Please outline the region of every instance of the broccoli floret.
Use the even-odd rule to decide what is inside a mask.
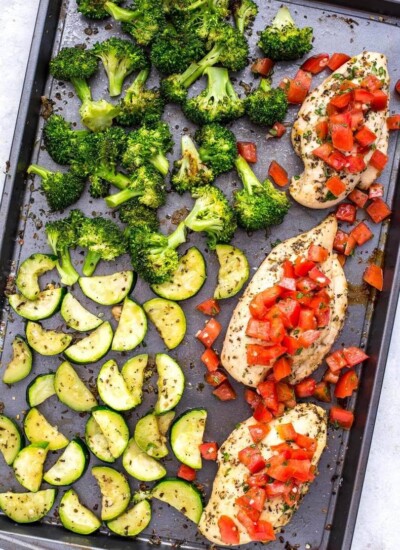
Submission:
[[[104,19],[110,16],[109,12],[106,8],[107,0],[77,0],[78,10],[81,13],[86,17],[92,19]],[[123,0],[115,0],[112,4],[121,4]]]
[[[45,229],[47,236],[49,245],[54,253],[58,258],[56,266],[61,278],[61,283],[71,286],[77,282],[79,275],[72,263],[70,255],[70,249],[77,247],[80,228],[85,216],[78,210],[73,210],[67,218],[61,219],[47,223]]]
[[[258,13],[258,7],[256,3],[252,0],[232,0],[231,5],[237,29],[243,34],[252,24]]]
[[[276,122],[282,122],[288,110],[288,103],[286,93],[280,88],[272,88],[270,80],[262,78],[259,86],[256,90],[249,94],[245,100],[245,105],[246,113],[251,121],[255,124],[262,125],[271,126]]]
[[[110,187],[110,183],[98,176],[89,176],[89,193],[91,197],[95,199],[104,198],[109,194]]]
[[[84,189],[85,179],[72,172],[54,172],[35,164],[31,164],[27,171],[28,175],[32,173],[38,175],[42,178],[41,187],[45,195],[48,205],[52,211],[62,210],[78,201]]]
[[[229,0],[174,0],[171,3],[171,9],[177,12],[188,13],[199,11],[204,11],[206,10],[217,14],[219,17],[224,18],[228,17],[230,13],[229,8]]]
[[[262,182],[259,181],[244,158],[238,155],[236,162],[236,168],[245,188],[235,193],[234,204],[234,209],[237,215],[239,225],[247,230],[252,231],[264,228],[282,223],[285,216],[289,209],[290,205],[287,195],[283,192],[278,191],[268,179]]]
[[[80,114],[83,124],[93,132],[99,132],[111,127],[115,118],[120,114],[120,110],[118,106],[115,106],[103,99],[104,100],[90,101],[85,101],[80,108]]]
[[[117,96],[121,94],[123,84],[126,77],[134,71],[145,68],[148,64],[144,51],[132,41],[114,37],[112,37],[104,41],[96,43],[93,48],[93,52],[102,62],[108,78],[109,93],[111,97]]]
[[[266,28],[260,35],[260,40],[258,44],[268,58],[278,61],[283,60],[295,60],[300,58],[312,49],[313,29],[310,27],[298,28],[295,23],[287,7],[282,6],[278,11],[271,25]]]
[[[164,180],[160,173],[151,165],[142,165],[132,174],[128,187],[117,193],[109,196],[105,199],[107,206],[115,208],[119,206],[128,200],[136,197],[141,204],[156,209],[164,205],[166,200],[165,191]]]
[[[207,164],[213,171],[215,177],[232,169],[236,160],[237,152],[237,144],[235,136],[232,131],[216,123],[205,125],[196,131],[195,138],[199,146],[199,153],[201,160]]]
[[[56,163],[63,165],[70,164],[75,154],[76,149],[79,145],[80,141],[88,134],[88,130],[73,130],[71,124],[66,121],[62,116],[53,114],[49,117],[43,130],[44,143],[49,154]]]
[[[194,206],[184,222],[186,226],[193,231],[198,232],[205,232],[207,235],[207,243],[210,249],[214,249],[218,243],[228,243],[232,238],[236,229],[236,221],[234,212],[222,191],[215,187],[208,185],[194,190],[192,195],[196,200]]]
[[[173,145],[172,136],[168,124],[164,122],[160,122],[153,126],[146,125],[129,133],[127,142],[127,146],[122,158],[122,163],[125,168],[132,171],[146,163],[152,164],[163,176],[167,175],[169,168],[169,162],[165,154],[171,150]]]
[[[82,271],[85,276],[91,276],[94,272],[100,260],[111,261],[126,252],[126,243],[124,235],[117,225],[112,221],[99,216],[92,218],[85,218],[80,227],[78,241],[78,245],[89,250],[85,258]]]
[[[171,179],[171,183],[177,192],[182,193],[186,191],[191,191],[196,187],[212,183],[214,179],[214,175],[211,169],[206,166],[202,161],[192,139],[187,135],[183,135],[181,141],[182,157],[174,163],[174,171]]]
[[[160,88],[163,96],[168,102],[183,104],[187,97],[187,90],[203,73],[204,68],[199,63],[192,63],[182,74],[174,74],[162,80]]]
[[[165,104],[159,89],[155,88],[151,89],[145,88],[145,85],[149,76],[149,69],[146,68],[140,71],[133,83],[126,91],[124,97],[119,104],[120,110],[120,115],[116,118],[117,123],[126,126],[131,126],[139,124],[153,124],[160,120],[163,113]]]
[[[140,203],[136,197],[122,204],[118,211],[119,217],[122,222],[128,225],[129,228],[140,228],[147,227],[150,231],[157,232],[160,224],[156,211]]]
[[[128,231],[128,236],[129,248],[132,264],[136,272],[145,280],[151,284],[160,284],[170,280],[179,263],[179,257],[176,250],[180,244],[184,243],[186,239],[185,225],[182,222],[173,233],[168,236],[155,232],[151,231],[148,227],[134,228]]]
[[[209,67],[205,72],[208,78],[208,84],[206,89],[197,96],[189,99],[185,102],[183,107],[186,115],[189,119],[198,124],[206,124],[214,122],[228,122],[243,116],[244,112],[244,103],[238,96],[230,80],[228,70],[224,68],[216,67]]]

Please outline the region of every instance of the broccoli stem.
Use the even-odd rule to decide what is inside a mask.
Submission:
[[[42,178],[46,178],[50,173],[51,175],[51,171],[40,166],[36,164],[31,164],[27,170],[27,173],[30,174],[32,173],[38,175]]]
[[[149,159],[150,163],[164,176],[168,175],[169,167],[169,162],[166,156],[161,153],[158,153],[158,154],[154,156]]]
[[[79,274],[76,270],[72,263],[70,255],[69,249],[65,249],[58,253],[59,259],[57,263],[57,269],[61,277],[61,282],[66,285],[70,286],[76,283],[79,278]]]
[[[84,261],[82,272],[83,272],[83,275],[90,277],[94,272],[101,258],[101,255],[93,251],[89,250]]]
[[[237,95],[229,79],[229,74],[227,68],[215,67],[207,67],[206,73],[208,78],[207,93],[207,97],[205,98],[205,102],[212,100],[216,102],[225,98],[228,93],[229,98]]]
[[[135,197],[142,196],[143,192],[132,189],[124,189],[119,192],[109,196],[105,198],[106,205],[112,208],[116,208],[125,202]]]
[[[147,67],[139,72],[137,76],[133,82],[127,89],[125,95],[125,99],[129,99],[140,92],[144,86],[149,76],[150,71]]]
[[[247,162],[243,157],[239,155],[235,161],[235,166],[245,189],[249,195],[253,195],[253,187],[261,187],[260,182],[252,170]]]
[[[172,249],[176,249],[177,248],[186,241],[186,231],[185,222],[181,222],[177,227],[175,231],[168,236],[168,248]]]
[[[120,95],[122,90],[123,85],[126,75],[127,77],[126,69],[123,63],[119,61],[116,57],[111,55],[106,58],[108,59],[103,59],[103,65],[108,76],[109,94],[112,98],[113,97]]]
[[[75,90],[78,97],[82,103],[92,100],[92,96],[90,88],[86,80],[82,78],[73,78],[72,77],[71,82]]]
[[[207,0],[196,0],[198,1],[194,2],[188,7],[184,10],[189,12],[191,11],[194,11],[203,6],[207,6],[209,3],[209,1]]]
[[[278,11],[273,21],[272,22],[271,26],[275,28],[280,29],[284,28],[286,26],[292,26],[294,25],[294,21],[290,13],[289,9],[285,6],[281,6]]]
[[[140,12],[127,9],[119,6],[112,2],[108,1],[104,4],[104,8],[115,20],[123,22],[130,22],[140,16]]]
[[[271,89],[271,80],[268,78],[262,78],[259,85],[259,89],[265,92],[269,92]]]
[[[200,202],[196,201],[191,211],[184,221],[185,226],[195,232],[200,232],[208,230],[213,231],[217,231],[221,229],[221,223],[219,219],[201,219],[202,210],[202,206]]]

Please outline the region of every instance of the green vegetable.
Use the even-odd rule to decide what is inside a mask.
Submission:
[[[174,171],[171,180],[171,182],[176,191],[180,193],[191,190],[196,187],[212,183],[214,179],[214,175],[211,169],[204,164],[201,159],[195,145],[189,135],[183,135],[181,141],[182,157],[174,163]]]
[[[83,137],[84,137],[88,134],[88,130],[73,130],[71,124],[66,121],[62,116],[54,114],[49,117],[44,127],[43,134],[44,142],[47,150],[52,159],[57,163],[63,165],[70,164],[74,157],[76,151]]]
[[[122,204],[118,211],[120,220],[131,228],[147,226],[150,230],[155,232],[158,231],[160,223],[156,211],[140,203],[138,199],[134,198],[127,201]]]
[[[78,201],[84,189],[85,179],[73,172],[54,172],[35,164],[31,164],[26,172],[29,174],[36,174],[42,178],[41,186],[49,206],[52,211],[62,210]]]
[[[251,26],[258,13],[258,7],[256,3],[252,0],[232,0],[232,9],[237,29],[244,35],[245,30]]]
[[[256,90],[249,94],[245,100],[245,105],[246,113],[251,121],[255,124],[262,125],[271,126],[276,122],[282,122],[288,110],[288,103],[286,93],[280,88],[272,88],[270,80],[262,78],[259,86]]]
[[[164,180],[160,172],[150,165],[141,165],[132,175],[129,184],[125,189],[115,194],[106,197],[106,204],[110,207],[117,207],[129,200],[135,198],[141,204],[150,208],[156,209],[164,205],[166,200]]]
[[[195,137],[196,141],[200,145],[199,150],[200,159],[211,168],[215,176],[233,169],[237,154],[237,145],[235,135],[228,129],[217,123],[204,125],[204,126],[197,130]]]

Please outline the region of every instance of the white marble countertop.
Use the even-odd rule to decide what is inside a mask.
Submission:
[[[389,355],[370,455],[353,542],[352,550],[393,550],[398,548],[398,497],[400,489],[400,470],[399,466],[400,446],[400,423],[394,410],[398,409],[398,391],[398,358],[400,354],[400,339],[393,338]],[[1,72],[0,85],[0,169],[3,174],[10,149],[25,71],[39,0],[0,0],[0,68]],[[3,537],[0,533],[0,550],[11,550],[17,548],[39,548],[35,545],[28,545],[20,540]],[[400,306],[392,333],[396,335],[400,334]],[[40,548],[52,548],[56,545],[45,545],[41,543]],[[3,180],[0,176],[0,193]]]

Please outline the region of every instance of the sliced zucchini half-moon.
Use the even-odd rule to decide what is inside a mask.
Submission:
[[[181,343],[185,336],[186,332],[186,317],[181,307],[175,302],[161,298],[155,298],[146,302],[143,307],[147,315],[155,326],[161,337],[168,349],[174,349]]]
[[[127,385],[120,371],[119,371],[117,363],[113,360],[108,360],[102,367],[99,372],[97,379],[97,386],[100,397],[104,403],[113,409],[119,411],[129,410],[135,407],[136,402],[134,396],[130,393]]]
[[[243,251],[231,245],[223,244],[218,244],[215,248],[220,266],[218,274],[218,283],[214,293],[214,298],[221,299],[230,298],[238,293],[249,278],[250,269],[248,261]]]
[[[29,300],[36,300],[40,292],[39,277],[48,271],[50,271],[56,267],[57,257],[53,255],[39,253],[35,253],[23,261],[20,265],[16,279],[16,285],[23,296]]]
[[[26,328],[26,336],[29,346],[38,353],[45,356],[50,356],[59,354],[66,350],[66,349],[71,343],[72,339],[72,335],[52,330],[47,330],[42,327],[40,323],[28,321]]]
[[[118,325],[113,338],[111,350],[116,351],[130,351],[137,347],[143,340],[147,332],[147,317],[142,307],[129,298],[125,298],[122,309]]]
[[[34,301],[30,301],[20,294],[13,294],[8,296],[9,303],[13,309],[19,316],[32,321],[39,321],[50,317],[59,310],[64,296],[67,290],[63,287],[61,288],[54,288],[45,290],[39,293]]]
[[[54,386],[58,399],[74,411],[82,412],[89,411],[98,404],[95,397],[80,378],[75,370],[68,361],[64,361],[58,368],[55,374],[54,382]]]
[[[26,394],[26,398],[27,402],[30,407],[35,407],[39,405],[52,396],[56,394],[54,387],[54,380],[56,374],[52,373],[38,375],[28,386]]]
[[[129,504],[131,497],[131,493],[129,485],[125,476],[113,468],[106,466],[94,466],[91,471],[99,486],[102,496],[102,500],[101,519],[104,521],[109,521],[121,515],[125,510]]]
[[[16,479],[23,487],[32,492],[37,492],[40,488],[43,477],[43,471],[44,463],[46,459],[48,451],[49,442],[41,442],[29,445],[20,450],[13,463],[13,468]]]
[[[93,454],[98,458],[104,462],[113,463],[116,459],[111,453],[109,448],[108,441],[97,422],[95,420],[91,415],[86,424],[85,431],[85,440],[87,445]]]
[[[91,412],[94,418],[101,430],[107,441],[109,450],[114,459],[120,457],[127,445],[129,440],[129,430],[125,420],[120,414],[105,407],[97,407]]]
[[[77,364],[82,364],[93,363],[105,356],[110,348],[113,336],[112,328],[109,322],[105,321],[89,335],[66,349],[65,354],[66,358]]]
[[[58,486],[71,485],[79,479],[84,474],[89,462],[89,454],[86,446],[80,438],[75,438],[70,442],[56,462],[43,476],[44,481],[52,485]]]
[[[71,293],[67,293],[62,301],[60,313],[68,326],[73,329],[80,332],[85,332],[93,330],[102,324],[103,320],[98,317],[83,307],[80,303]]]
[[[148,354],[141,354],[131,358],[125,362],[121,370],[122,375],[129,392],[133,398],[134,406],[135,407],[141,403],[142,399],[142,392],[146,368],[148,364]]]
[[[13,353],[13,357],[3,374],[3,382],[7,384],[13,384],[22,380],[28,376],[32,368],[32,353],[27,343],[23,337],[19,335],[16,335],[12,343]]]
[[[126,449],[125,450],[122,457],[122,464],[129,475],[141,481],[146,481],[146,482],[158,480],[165,476],[167,472],[163,465],[159,462],[140,449],[133,438],[131,438]]]
[[[73,489],[70,489],[65,492],[60,501],[59,510],[59,514],[60,520],[63,526],[70,531],[83,535],[88,535],[100,528],[101,522],[91,510],[82,505],[77,494]]]
[[[194,469],[201,469],[202,465],[202,460],[200,450],[200,446],[203,441],[203,437],[207,418],[207,410],[198,408],[200,409],[192,409],[183,413],[173,424],[171,430],[171,446],[174,453],[178,460],[184,464]]]
[[[158,376],[157,387],[158,385],[158,398],[154,410],[156,414],[162,414],[174,408],[179,402],[183,394],[185,386],[185,377],[183,371],[176,361],[166,354],[161,353],[156,355],[156,365]]]
[[[21,431],[15,422],[10,418],[4,415],[0,415],[0,451],[2,454],[7,465],[12,465],[23,444],[23,437]]]
[[[131,271],[122,271],[110,275],[90,277],[81,277],[79,280],[79,284],[83,293],[93,301],[102,305],[114,305],[123,301],[127,295],[129,295],[133,288],[136,281],[136,274]]]
[[[120,516],[111,521],[107,522],[107,527],[113,532],[120,536],[135,537],[147,527],[151,520],[151,506],[148,500],[142,500]]]
[[[48,514],[54,504],[57,492],[56,489],[47,489],[36,492],[20,493],[7,492],[5,493],[0,493],[0,508],[9,518],[18,523],[30,523],[38,521]]]
[[[68,445],[68,439],[63,434],[58,431],[57,427],[51,425],[43,415],[34,407],[29,410],[24,420],[24,429],[26,436],[31,443],[49,442],[48,450],[51,451],[62,449]]]
[[[140,449],[152,457],[157,459],[165,457],[168,453],[168,449],[166,445],[166,440],[165,436],[161,434],[159,429],[156,414],[150,413],[139,419],[134,430],[134,438],[136,443]]]
[[[154,487],[151,493],[152,497],[165,502],[179,511],[196,524],[198,524],[203,511],[203,507],[201,494],[195,486],[188,482],[182,479],[172,478],[167,478],[158,482]]]

